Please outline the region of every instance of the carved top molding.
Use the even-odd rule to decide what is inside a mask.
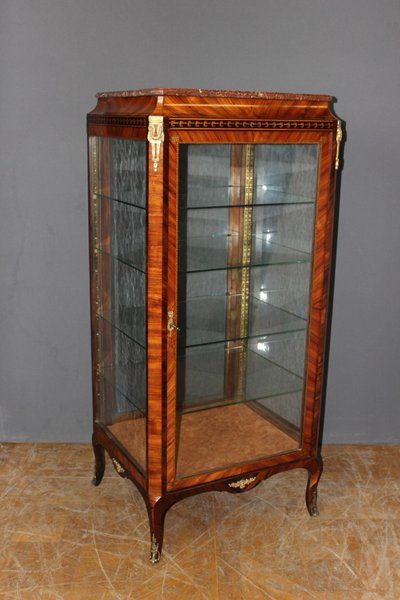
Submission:
[[[175,88],[150,88],[146,89],[120,91],[100,92],[96,94],[96,98],[125,97],[154,96],[177,96],[212,97],[225,97],[250,99],[254,98],[272,100],[286,100],[299,101],[303,100],[310,101],[319,101],[324,102],[333,100],[333,96],[327,95],[299,94],[285,93],[276,93],[261,91],[219,90]]]

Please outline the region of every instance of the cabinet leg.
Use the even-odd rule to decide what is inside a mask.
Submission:
[[[164,522],[166,513],[170,505],[164,503],[162,499],[157,501],[154,505],[149,507],[148,512],[149,512],[150,530],[151,537],[150,556],[150,562],[154,564],[158,563],[161,557],[164,531]]]
[[[105,453],[104,448],[100,445],[93,442],[93,448],[95,460],[94,471],[94,476],[91,483],[95,486],[98,486],[101,482],[104,474],[105,468]]]
[[[306,505],[310,516],[315,517],[319,515],[319,512],[317,506],[317,488],[318,484],[322,471],[322,462],[320,458],[316,458],[308,467],[308,479],[306,491]]]

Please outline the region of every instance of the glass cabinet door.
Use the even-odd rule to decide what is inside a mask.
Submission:
[[[176,477],[179,478],[296,450],[301,446],[305,360],[309,305],[310,274],[319,153],[319,144],[181,144],[179,149],[178,222],[178,274],[176,396]]]
[[[147,210],[146,187],[146,141],[99,137],[90,139],[92,210],[92,231],[94,287],[96,312],[95,316],[96,350],[97,396],[95,419],[126,449],[142,473],[146,468],[146,217]]]

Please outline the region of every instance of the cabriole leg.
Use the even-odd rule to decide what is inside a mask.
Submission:
[[[101,482],[104,474],[105,468],[105,452],[103,447],[93,441],[92,444],[95,458],[94,475],[92,482],[93,486],[98,486]]]
[[[319,480],[321,476],[322,470],[322,462],[320,458],[317,458],[307,467],[308,471],[308,479],[306,491],[306,504],[309,514],[314,517],[318,516],[319,514],[317,506],[317,488]]]

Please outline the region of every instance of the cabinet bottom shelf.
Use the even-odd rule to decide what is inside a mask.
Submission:
[[[181,415],[177,420],[176,475],[177,479],[205,472],[209,472],[287,452],[294,451],[299,448],[300,442],[248,405],[241,404],[221,407]],[[145,465],[145,429],[141,419],[125,419],[106,426],[113,435],[139,464]]]

